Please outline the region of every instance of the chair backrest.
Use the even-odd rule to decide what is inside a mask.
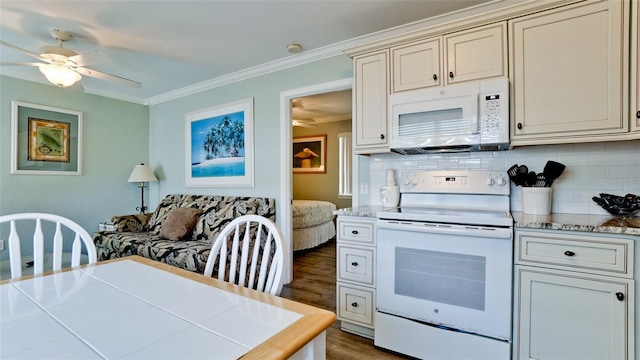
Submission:
[[[17,278],[22,276],[21,252],[19,231],[16,225],[16,221],[33,221],[35,225],[33,236],[33,260],[34,274],[39,274],[43,272],[44,258],[44,247],[45,237],[42,224],[45,221],[50,222],[55,224],[55,232],[53,236],[52,259],[53,259],[52,270],[59,270],[62,268],[63,238],[63,226],[67,228],[75,234],[72,246],[71,262],[71,266],[76,266],[80,265],[80,261],[83,242],[86,249],[89,264],[97,263],[97,254],[95,246],[91,237],[88,232],[75,222],[67,218],[57,215],[42,213],[19,213],[0,216],[0,224],[5,223],[10,223],[10,229],[8,243],[11,273],[11,278]]]
[[[258,215],[244,215],[233,220],[220,232],[213,244],[204,271],[204,276],[212,276],[214,269],[217,270],[217,278],[234,284],[269,293],[273,295],[279,295],[284,281],[283,276],[284,257],[283,246],[283,235],[275,223],[269,219]]]

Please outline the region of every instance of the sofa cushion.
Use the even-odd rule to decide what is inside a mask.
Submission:
[[[157,207],[152,215],[147,227],[148,231],[153,234],[159,235],[163,223],[171,210],[180,207],[187,207],[196,208],[202,210],[202,215],[197,222],[192,233],[191,240],[200,240],[211,243],[226,224],[230,222],[237,217],[247,214],[257,214],[271,219],[275,221],[275,200],[270,198],[258,197],[240,197],[230,196],[196,195],[170,194],[165,197]]]
[[[192,235],[192,240],[200,240],[211,243],[215,240],[218,235],[226,225],[236,218],[248,214],[256,214],[270,219],[275,221],[275,200],[269,198],[257,197],[239,197],[225,196],[215,200],[215,206],[202,216],[197,222]]]
[[[211,249],[211,245],[200,241],[177,241],[160,239],[159,235],[153,235],[148,233],[122,232],[96,232],[93,237],[97,252],[98,260],[100,261],[133,255],[137,255],[195,272],[203,273]]]
[[[160,238],[170,240],[183,240],[192,234],[191,233],[196,222],[202,213],[202,210],[193,208],[178,207],[170,211],[167,216],[160,229]]]

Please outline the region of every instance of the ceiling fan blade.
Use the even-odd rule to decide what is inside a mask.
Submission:
[[[0,45],[15,49],[39,60],[44,61],[48,63],[51,62],[44,58],[43,58],[39,55],[31,52],[27,50],[11,44],[0,40]]]
[[[298,120],[292,120],[292,126],[296,126],[308,128],[310,128],[312,129],[317,127],[315,125],[304,122],[302,122]]]
[[[97,64],[110,62],[110,59],[103,53],[96,50],[94,51],[87,52],[68,57],[65,60],[65,64],[73,66],[84,66],[93,64]]]
[[[76,67],[72,68],[82,75],[84,75],[102,80],[110,81],[124,85],[136,88],[140,88],[142,84],[139,82],[128,79],[114,75],[82,67]]]
[[[0,62],[0,66],[39,66],[44,64],[42,63],[34,63],[16,62]]]
[[[304,123],[315,123],[315,120],[311,118],[295,118],[294,121],[296,121]]]

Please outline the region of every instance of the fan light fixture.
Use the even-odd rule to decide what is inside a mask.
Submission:
[[[40,71],[44,74],[48,81],[60,87],[67,87],[71,86],[81,79],[81,75],[74,71],[64,66],[57,65],[53,64],[44,64],[38,66]]]

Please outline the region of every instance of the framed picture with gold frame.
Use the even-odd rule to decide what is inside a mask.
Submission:
[[[11,174],[57,175],[81,175],[82,171],[82,112],[69,110],[48,106],[28,103],[17,101],[12,101],[12,137]]]

